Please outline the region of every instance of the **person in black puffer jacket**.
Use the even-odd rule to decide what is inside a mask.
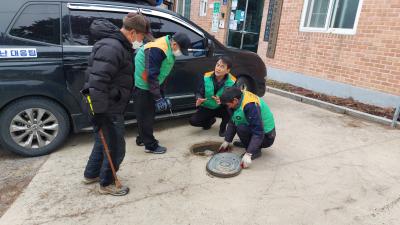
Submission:
[[[106,154],[103,147],[101,138],[98,132],[101,128],[107,144],[109,148],[110,156],[116,171],[118,171],[119,167],[122,162],[125,155],[124,124],[124,119],[123,114],[126,108],[133,85],[133,81],[134,63],[132,55],[133,51],[133,46],[139,46],[143,39],[146,37],[151,40],[155,39],[149,34],[150,26],[150,22],[140,14],[130,13],[123,19],[123,27],[120,29],[108,21],[103,19],[95,20],[90,27],[92,35],[97,41],[93,47],[91,55],[89,56],[88,65],[85,75],[85,82],[84,89],[89,89],[90,96],[94,112],[91,120],[94,126],[95,143],[87,164],[84,174],[83,182],[87,183],[100,182],[99,192],[103,194],[124,195],[129,192],[129,188],[124,186],[118,188],[115,185],[115,180]],[[84,97],[81,104],[83,111],[91,116],[91,110],[86,98]]]

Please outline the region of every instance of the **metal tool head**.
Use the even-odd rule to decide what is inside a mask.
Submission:
[[[214,155],[207,164],[206,166],[207,172],[208,172],[212,175],[219,177],[225,178],[237,176],[241,172],[242,168],[240,165],[242,159],[238,156],[234,154],[230,153],[220,153]]]
[[[80,93],[82,96],[85,96],[90,94],[90,92],[89,88],[88,88],[81,90]]]

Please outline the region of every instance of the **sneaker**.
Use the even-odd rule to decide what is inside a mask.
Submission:
[[[205,127],[203,127],[203,130],[209,130],[216,121],[216,120],[214,117],[211,121],[209,126]]]
[[[115,186],[115,183],[113,183],[108,186],[104,187],[100,185],[99,189],[99,193],[104,194],[110,194],[116,196],[120,196],[128,194],[128,193],[130,189],[128,187],[124,186],[119,187],[119,188]]]
[[[142,140],[137,138],[136,141],[137,146],[145,146],[144,142]],[[157,141],[156,139],[157,145],[159,143],[158,139]]]
[[[219,136],[221,137],[225,137],[225,132],[219,131]]]
[[[147,153],[162,154],[166,152],[167,148],[161,146],[157,146],[159,147],[155,150],[149,150],[145,148],[145,152]]]
[[[260,148],[255,152],[257,153],[252,154],[251,159],[252,160],[253,160],[262,156],[261,148]],[[246,152],[242,154],[241,157],[242,159],[243,157],[246,153]]]
[[[234,141],[233,144],[235,146],[241,148],[245,148],[244,144],[242,142],[238,141]]]
[[[99,181],[99,177],[93,178],[89,178],[83,177],[83,180],[82,181],[87,184],[92,184],[90,183],[98,182]]]

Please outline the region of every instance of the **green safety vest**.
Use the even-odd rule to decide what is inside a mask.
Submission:
[[[232,120],[237,127],[239,123],[244,123],[248,125],[249,123],[246,118],[245,114],[243,110],[246,104],[251,103],[256,103],[260,105],[262,121],[263,121],[263,125],[265,133],[267,133],[271,131],[275,126],[273,115],[265,102],[257,96],[250,92],[244,91],[242,91],[243,93],[241,102],[239,106],[234,112],[232,116]]]
[[[164,81],[169,74],[175,62],[175,57],[172,52],[169,40],[172,38],[168,35],[157,39],[153,42],[150,42],[142,47],[140,49],[137,54],[135,58],[135,86],[145,90],[150,90],[147,81],[147,74],[145,68],[145,55],[144,50],[151,48],[157,48],[161,49],[165,53],[166,57],[163,61],[160,69],[160,73],[158,77],[160,86]]]
[[[205,94],[205,98],[207,98],[207,100],[202,103],[203,107],[211,109],[215,109],[221,107],[212,97],[213,95],[215,98],[214,93],[214,85],[212,79],[212,77],[213,71],[205,74],[204,78]],[[237,79],[230,74],[228,74],[229,76],[227,80],[225,82],[224,87],[223,87],[217,91],[216,96],[220,97],[225,87],[234,85]]]

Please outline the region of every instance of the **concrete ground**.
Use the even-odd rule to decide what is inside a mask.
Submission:
[[[255,160],[250,168],[242,171],[237,177],[224,179],[208,176],[205,167],[210,157],[195,156],[189,153],[190,145],[209,140],[222,142],[223,138],[218,137],[218,126],[214,125],[210,131],[190,127],[186,118],[157,122],[155,135],[162,145],[168,147],[167,153],[160,155],[144,153],[144,147],[136,147],[134,138],[137,134],[137,126],[128,127],[126,132],[127,154],[118,174],[122,183],[130,187],[131,191],[128,195],[119,197],[101,195],[97,192],[98,184],[85,185],[81,182],[83,171],[93,144],[92,134],[88,133],[71,135],[64,146],[50,156],[20,196],[0,219],[0,224],[269,224],[400,224],[400,130],[382,126],[339,114],[279,96],[268,93],[263,97],[274,114],[277,131],[277,137],[273,146],[263,150],[263,156]],[[241,154],[243,149],[234,148],[234,154]]]

